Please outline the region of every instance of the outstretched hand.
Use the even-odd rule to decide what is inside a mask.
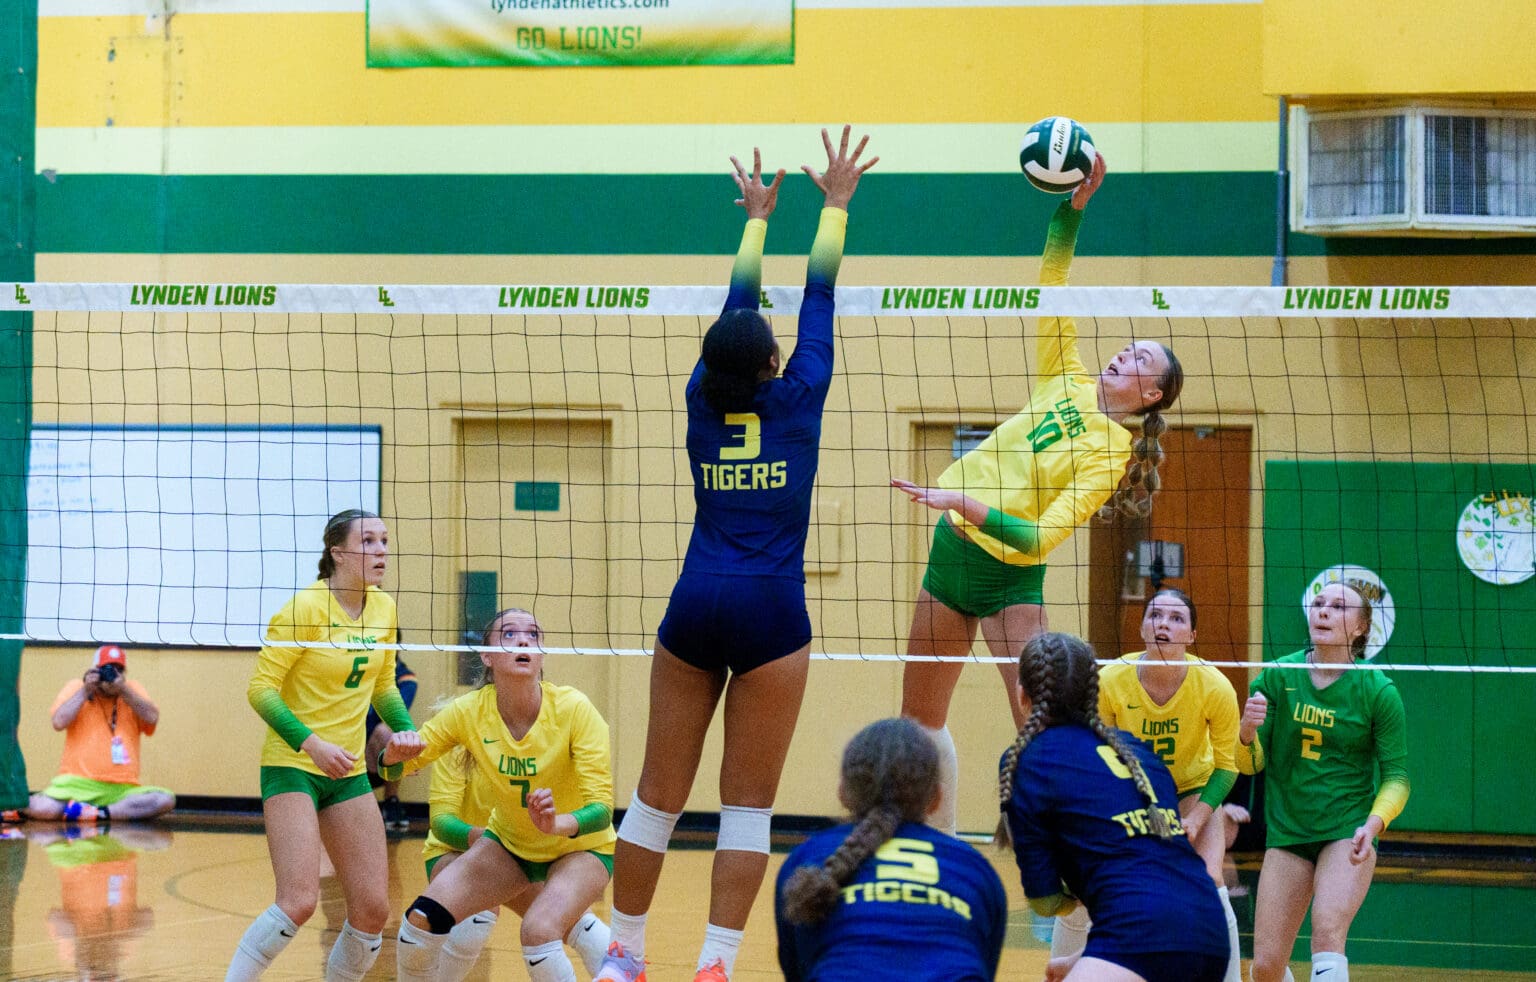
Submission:
[[[743,195],[734,202],[746,209],[749,219],[767,219],[776,207],[778,192],[786,171],[780,168],[771,181],[763,182],[759,148],[754,148],[753,157],[754,165],[750,176],[735,155],[730,158],[734,168],[733,179]]]
[[[848,150],[852,125],[844,125],[839,148],[834,151],[831,139],[826,129],[821,130],[828,161],[826,170],[820,173],[809,165],[803,165],[802,169],[825,195],[825,206],[845,209],[852,197],[863,174],[879,161],[878,155],[860,165],[859,159],[868,141],[868,135],[863,136],[850,156]]]
[[[905,494],[913,501],[936,510],[959,510],[963,505],[965,496],[962,492],[937,488],[922,487],[906,480],[893,478],[890,482],[891,486]]]
[[[1102,184],[1106,171],[1106,165],[1103,156],[1096,152],[1094,163],[1089,176],[1082,181],[1072,193],[1070,200],[1073,208],[1079,210],[1084,210],[1089,200]]]

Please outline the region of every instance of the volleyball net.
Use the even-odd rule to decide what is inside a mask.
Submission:
[[[25,483],[27,563],[23,630],[6,638],[35,642],[257,646],[269,616],[314,575],[325,518],[351,506],[379,512],[390,526],[391,570],[384,586],[397,600],[407,649],[468,650],[492,612],[509,604],[536,610],[552,650],[647,654],[685,551],[694,516],[683,390],[724,287],[572,285],[33,284],[0,294],[0,309],[32,314],[32,412],[26,473],[0,479]],[[1364,587],[1376,605],[1369,656],[1402,670],[1536,672],[1536,445],[1528,417],[1536,396],[1536,289],[1465,287],[1288,288],[895,286],[839,288],[835,376],[827,403],[805,569],[818,659],[901,660],[936,516],[889,487],[893,476],[926,483],[1023,406],[1036,379],[1035,318],[1074,316],[1087,369],[1095,373],[1129,338],[1153,338],[1177,352],[1187,379],[1164,442],[1163,487],[1149,519],[1093,520],[1050,555],[1045,591],[1052,627],[1086,635],[1105,657],[1133,649],[1144,602],[1162,584],[1186,590],[1199,606],[1198,654],[1231,665],[1305,646],[1304,598],[1335,578]],[[791,352],[800,288],[768,288],[762,308]],[[720,476],[747,488],[772,479],[768,464],[741,459]]]

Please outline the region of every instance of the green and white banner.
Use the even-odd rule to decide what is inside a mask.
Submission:
[[[367,0],[367,62],[370,67],[483,66],[504,65],[539,66],[621,65],[792,64],[794,0]]]

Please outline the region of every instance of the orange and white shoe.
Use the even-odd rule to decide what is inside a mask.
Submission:
[[[730,982],[722,959],[717,958],[698,970],[694,978],[694,982]]]
[[[593,977],[593,982],[647,982],[645,972],[646,961],[625,951],[624,947],[617,941],[611,941],[599,971]]]

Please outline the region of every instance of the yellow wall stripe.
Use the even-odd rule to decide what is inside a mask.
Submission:
[[[849,118],[867,124],[1026,122],[1054,113],[1107,122],[1257,122],[1273,118],[1273,102],[1259,93],[1261,6],[1237,4],[1097,8],[1087,17],[1081,7],[1040,7],[802,11],[796,19],[796,65],[693,68],[553,68],[368,70],[363,60],[364,18],[359,14],[179,15],[148,34],[142,17],[58,17],[39,20],[39,127],[704,124]]]
[[[725,174],[732,153],[749,163],[752,147],[761,147],[766,167],[794,170],[802,163],[818,164],[822,155],[815,123],[763,125],[340,127],[57,127],[37,130],[36,165],[39,173],[223,175],[240,174]],[[1091,135],[1115,173],[1266,171],[1276,167],[1277,134],[1273,123],[1102,123],[1091,126]],[[885,124],[867,128],[883,173],[1015,173],[1024,124]]]

